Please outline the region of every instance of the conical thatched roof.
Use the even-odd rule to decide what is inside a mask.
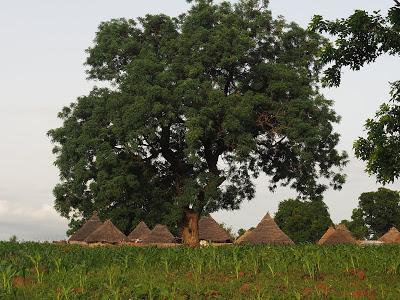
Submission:
[[[330,226],[320,239],[317,243],[319,245],[320,245],[324,244],[328,237],[335,232],[335,228],[334,227]]]
[[[148,227],[145,222],[141,221],[128,236],[128,241],[140,241],[142,240],[149,235],[151,231]]]
[[[199,239],[202,240],[219,243],[229,242],[232,240],[231,239],[227,231],[223,228],[209,215],[208,216],[204,216],[200,218],[199,223]]]
[[[239,244],[243,242],[243,241],[254,229],[255,228],[250,228],[252,229],[249,229],[239,237],[235,240],[235,244]]]
[[[336,229],[340,230],[344,230],[345,231],[350,232],[348,228],[347,228],[345,224],[342,223],[338,225],[337,224]]]
[[[357,240],[353,237],[351,233],[344,224],[339,224],[336,228],[321,244],[321,245],[342,244],[357,244]]]
[[[380,238],[379,237],[379,241],[386,243],[400,243],[400,232],[396,229],[398,228],[392,227],[389,231]]]
[[[263,244],[284,245],[290,245],[295,244],[277,225],[268,212],[267,214],[256,227],[241,240],[240,244],[246,243],[251,244]]]
[[[102,223],[99,218],[96,212],[95,211],[91,218],[88,219],[79,230],[76,231],[69,239],[70,242],[82,242],[93,232],[102,225]]]
[[[174,237],[165,225],[163,225],[157,224],[153,229],[148,236],[144,238],[143,242],[146,243],[175,243],[175,239]]]
[[[89,243],[112,243],[110,244],[118,243],[122,242],[126,240],[126,236],[110,221],[112,220],[107,220],[97,229],[86,238],[85,241]]]

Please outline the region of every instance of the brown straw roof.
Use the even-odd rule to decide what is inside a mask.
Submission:
[[[200,218],[199,223],[199,238],[200,240],[204,240],[212,242],[221,243],[230,242],[231,238],[226,230],[219,225],[209,214],[208,216],[204,216]]]
[[[241,239],[240,244],[246,243],[251,244],[262,244],[285,245],[290,245],[295,244],[278,226],[268,212],[267,214],[260,222],[255,229],[254,229],[244,237]]]
[[[112,220],[107,220],[97,229],[86,238],[85,241],[89,243],[112,243],[110,244],[118,243],[122,242],[126,240],[126,236],[110,221]]]
[[[320,245],[324,244],[326,240],[327,240],[329,236],[335,232],[335,228],[331,226],[330,226],[320,239],[317,243],[319,245]]]
[[[336,228],[331,234],[327,236],[327,238],[320,244],[322,245],[343,244],[357,244],[357,240],[353,237],[351,233],[344,224],[339,224]]]
[[[128,241],[132,241],[143,240],[146,236],[150,234],[151,230],[148,227],[145,222],[141,221],[128,236]]]
[[[75,232],[69,239],[70,242],[82,242],[93,232],[102,225],[102,223],[99,218],[96,212],[94,212],[91,218],[90,218],[84,223],[82,227]]]
[[[165,225],[163,225],[157,224],[153,229],[148,236],[144,238],[143,242],[146,243],[175,243],[175,239],[174,237]]]
[[[253,229],[254,231],[254,228],[251,228],[249,229],[239,237],[236,239],[234,243],[237,244],[238,244],[242,243],[245,238],[252,232]]]
[[[378,240],[382,242],[391,244],[396,243],[400,243],[400,232],[396,229],[398,228],[392,227],[389,231],[380,238]]]

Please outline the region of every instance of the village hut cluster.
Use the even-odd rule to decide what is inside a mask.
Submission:
[[[123,233],[109,220],[102,223],[96,212],[92,217],[78,230],[69,238],[68,242],[72,244],[80,244],[92,246],[101,245],[120,244],[124,244],[136,246],[145,246],[172,247],[180,245],[180,238],[173,235],[165,225],[158,224],[151,230],[143,221],[138,224],[128,236]],[[250,229],[237,239],[234,242],[228,232],[209,215],[201,217],[199,221],[199,237],[201,245],[221,245],[232,244],[243,245],[247,244],[254,245],[262,244],[275,245],[294,245],[294,243],[279,227],[268,212],[255,228]],[[396,243],[400,244],[400,232],[395,228],[391,229],[377,241],[357,241],[343,223],[335,227],[329,227],[317,244],[322,245],[347,244],[359,244],[363,245],[376,244],[392,244]]]

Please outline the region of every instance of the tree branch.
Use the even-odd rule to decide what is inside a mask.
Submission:
[[[164,157],[171,165],[176,166],[177,161],[173,152],[169,147],[170,133],[170,127],[162,127],[160,142],[161,148],[161,152]]]

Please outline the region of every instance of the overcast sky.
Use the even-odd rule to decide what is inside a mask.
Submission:
[[[60,126],[57,114],[60,110],[81,95],[87,94],[95,83],[86,81],[83,63],[85,59],[85,50],[91,44],[99,23],[114,18],[135,18],[146,14],[162,13],[175,16],[187,10],[188,4],[183,0],[151,0],[145,1],[129,0],[107,1],[50,0],[30,1],[15,0],[2,2],[0,15],[0,239],[8,239],[13,233],[23,240],[48,240],[64,238],[67,227],[67,221],[60,218],[53,208],[52,189],[58,181],[58,171],[53,165],[54,158],[51,152],[52,145],[46,135],[47,130]],[[352,142],[359,136],[363,135],[363,124],[368,117],[372,117],[380,104],[388,100],[389,82],[399,79],[395,71],[400,69],[400,60],[384,56],[376,63],[358,72],[344,71],[342,87],[324,90],[326,96],[335,101],[335,109],[342,118],[341,124],[336,127],[342,137],[339,148],[350,153],[351,161],[346,170],[348,180],[342,191],[328,191],[324,196],[334,222],[350,217],[352,209],[357,206],[357,199],[361,192],[376,190],[378,186],[373,178],[364,173],[364,164],[353,157]],[[271,0],[271,9],[274,15],[283,15],[286,19],[306,26],[315,13],[330,19],[349,16],[355,9],[380,10],[384,13],[393,5],[391,0],[372,1],[358,0],[317,1],[313,0]],[[255,226],[267,211],[275,214],[279,202],[295,195],[291,190],[280,188],[273,194],[267,190],[265,177],[257,181],[256,199],[243,204],[240,210],[232,212],[218,212],[213,215],[218,220],[236,229]],[[399,190],[400,185],[396,183],[387,187]]]

